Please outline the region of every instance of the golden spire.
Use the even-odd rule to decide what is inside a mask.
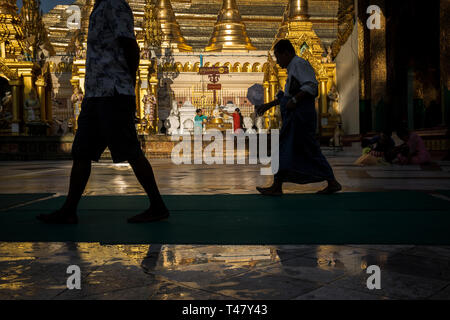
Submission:
[[[279,28],[277,35],[275,36],[275,40],[273,44],[274,45],[280,40],[285,38],[288,28],[288,21],[290,10],[290,4],[291,2],[289,1],[286,7],[284,12],[282,21]]]
[[[308,1],[306,0],[290,0],[288,6],[290,7],[289,10],[289,15],[288,17],[289,21],[299,21],[309,20],[310,15],[308,13]]]
[[[158,18],[161,24],[162,38],[161,46],[164,48],[168,48],[177,49],[180,51],[192,51],[192,47],[186,44],[185,38],[182,36],[181,31],[179,25],[176,20],[170,0],[157,0],[156,6],[158,14]]]
[[[223,0],[223,4],[216,23],[214,27],[214,30],[208,45],[205,49],[205,51],[239,51],[256,50],[247,34],[246,28],[245,24],[241,21],[241,16],[237,7],[235,0]]]

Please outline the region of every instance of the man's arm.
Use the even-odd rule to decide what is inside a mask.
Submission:
[[[119,37],[118,40],[119,45],[123,50],[128,67],[131,75],[132,79],[136,79],[136,73],[138,69],[139,65],[140,59],[139,51],[140,53],[139,47],[135,39],[123,37]]]
[[[274,101],[268,103],[255,106],[255,109],[258,115],[262,115],[268,110],[275,106],[279,105],[279,101],[278,99],[272,100]]]

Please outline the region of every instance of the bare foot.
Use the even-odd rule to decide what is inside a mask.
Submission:
[[[267,188],[257,187],[256,186],[257,191],[266,196],[279,196],[283,195],[282,189],[281,188],[277,188],[273,186]]]
[[[330,195],[328,194],[333,194],[342,190],[342,186],[336,181],[332,181],[334,182],[328,182],[328,186],[324,189],[318,192],[318,194],[325,194]]]
[[[165,206],[163,207],[158,207],[158,208],[151,206],[150,208],[143,212],[139,214],[128,219],[128,223],[148,223],[155,222],[167,219],[169,218],[170,214],[168,210]]]
[[[68,211],[61,209],[49,214],[43,214],[36,216],[37,219],[45,223],[50,224],[77,224],[78,222],[78,218],[76,214],[76,212]]]

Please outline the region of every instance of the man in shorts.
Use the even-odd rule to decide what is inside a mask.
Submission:
[[[99,160],[104,150],[108,147],[114,163],[128,161],[132,168],[138,180],[150,198],[151,204],[149,208],[140,214],[129,219],[129,223],[141,223],[158,221],[169,218],[169,212],[165,205],[159,192],[151,166],[141,150],[134,123],[136,107],[135,89],[136,75],[139,64],[139,48],[135,38],[133,14],[129,6],[125,0],[96,0],[90,19],[88,34],[86,66],[85,95],[78,120],[78,128],[72,148],[73,165],[70,180],[69,192],[63,207],[53,213],[38,215],[38,219],[46,223],[59,224],[74,224],[78,222],[76,210],[89,178],[91,170],[91,162]]]

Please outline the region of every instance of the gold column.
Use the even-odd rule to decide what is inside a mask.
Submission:
[[[277,77],[274,75],[276,74],[271,74],[269,80],[269,89],[270,101],[272,101],[275,99],[277,92],[279,83]]]
[[[34,86],[33,83],[33,75],[31,70],[26,70],[26,72],[22,72],[24,89],[24,91],[23,93],[26,100]]]
[[[37,81],[35,83],[37,87],[37,93],[39,98],[40,104],[40,118],[41,122],[46,122],[47,116],[46,116],[45,89],[46,84],[44,78],[41,76],[39,76]]]
[[[268,103],[271,102],[270,97],[270,85],[268,79],[265,79],[263,83],[264,91],[264,103]]]
[[[326,114],[327,114],[328,110],[327,91],[327,79],[320,79],[319,88],[319,100],[320,100],[319,104],[320,108],[319,112],[321,115]]]
[[[11,127],[12,134],[17,135],[20,133],[20,124],[21,120],[20,118],[21,112],[20,114],[21,102],[21,87],[23,84],[21,79],[14,79],[9,81],[10,86],[11,84],[12,94],[12,129]]]
[[[287,69],[280,69],[278,73],[279,84],[279,88],[282,90],[284,90],[288,76],[287,73]]]
[[[271,74],[269,80],[269,91],[270,101],[271,101],[275,100],[277,92],[279,87],[279,83],[278,79],[275,74]],[[265,120],[266,128],[269,129],[273,127],[272,123],[273,124],[275,120],[276,107],[273,107],[265,113]]]
[[[383,99],[386,103],[387,89],[387,63],[386,40],[386,19],[384,14],[385,10],[385,0],[374,0],[371,4],[378,5],[381,9],[380,16],[381,14],[381,29],[370,30],[370,59],[371,81],[370,85],[371,91],[372,119],[372,129],[376,130],[381,128],[376,126],[383,125],[379,122],[385,119],[380,119],[376,116],[382,116],[381,111],[377,107],[381,107],[380,103]]]
[[[45,94],[46,112],[46,119],[48,123],[52,123],[53,119],[53,114],[52,103],[51,94],[52,92],[48,87],[46,91],[45,89]]]

